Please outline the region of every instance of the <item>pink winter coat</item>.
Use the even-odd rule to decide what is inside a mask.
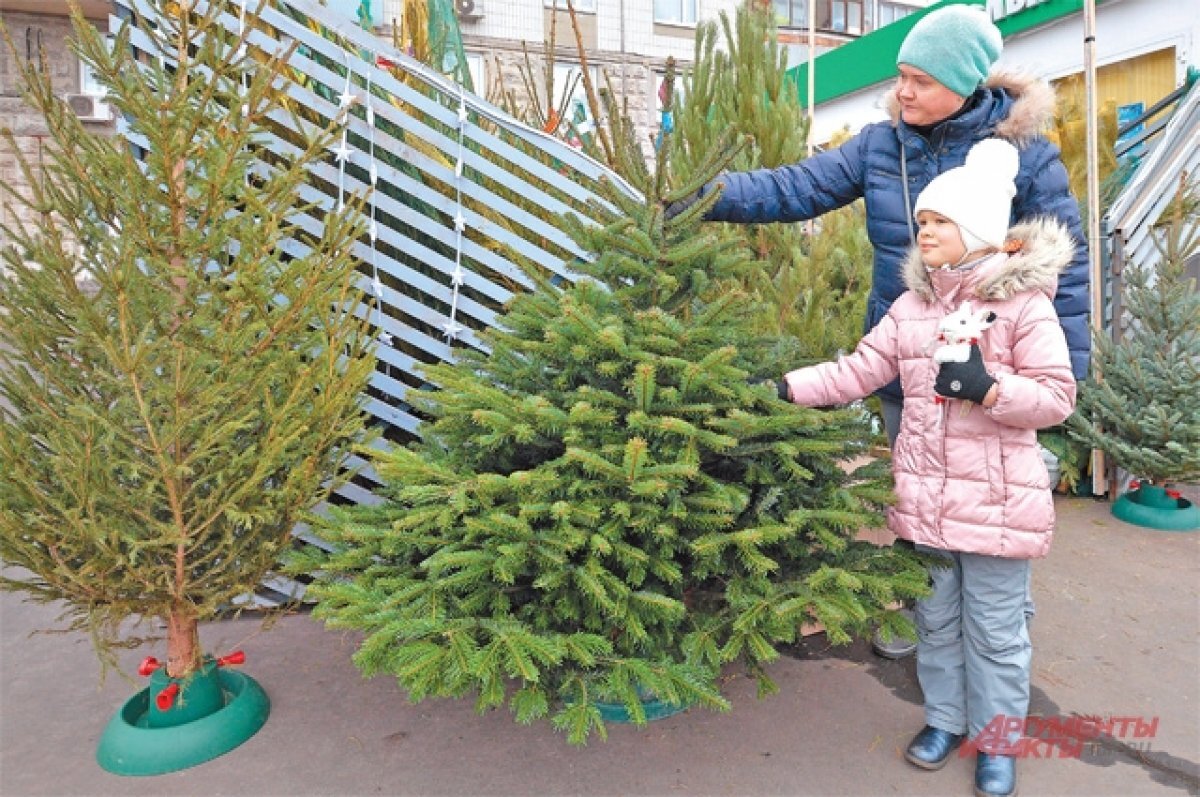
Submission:
[[[809,406],[835,405],[864,397],[899,376],[905,398],[900,431],[892,454],[897,504],[889,510],[889,528],[899,537],[934,548],[1015,558],[1037,558],[1048,553],[1055,517],[1048,473],[1037,446],[1036,430],[1060,423],[1073,412],[1076,392],[1067,346],[1052,303],[1059,271],[1070,262],[1076,248],[1072,236],[1054,220],[1044,219],[1015,226],[1008,236],[1024,243],[1021,252],[992,254],[968,270],[927,270],[914,250],[906,260],[904,276],[908,290],[895,301],[886,317],[862,339],[853,353],[838,360],[794,371],[785,376],[793,402]],[[979,342],[985,366],[998,385],[998,399],[990,409],[959,399],[937,404],[933,387],[939,366],[932,359],[938,321],[968,299],[974,309],[990,308],[998,317]]]

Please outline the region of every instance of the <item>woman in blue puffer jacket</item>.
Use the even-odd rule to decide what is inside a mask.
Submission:
[[[1000,33],[981,7],[958,5],[945,7],[924,17],[907,36],[896,59],[900,77],[885,98],[892,120],[868,125],[844,145],[789,166],[721,175],[697,194],[697,199],[723,184],[723,193],[704,217],[709,220],[742,223],[792,222],[811,219],[861,198],[865,200],[868,235],[874,247],[874,272],[864,329],[872,329],[902,292],[901,265],[914,240],[912,203],[935,176],[963,164],[975,142],[992,137],[1003,138],[1018,147],[1020,164],[1010,223],[1050,216],[1065,225],[1078,244],[1074,260],[1062,274],[1054,303],[1070,349],[1073,373],[1078,381],[1086,377],[1090,351],[1088,258],[1077,201],[1069,191],[1068,175],[1056,147],[1041,134],[1054,115],[1054,89],[1037,78],[1009,73],[988,74],[1003,48]],[[897,382],[880,391],[889,436],[897,431],[902,397]]]

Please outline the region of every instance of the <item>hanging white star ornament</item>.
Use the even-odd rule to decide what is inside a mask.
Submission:
[[[369,180],[371,185],[374,186],[376,185],[378,177],[378,172],[377,168],[376,163],[372,160],[369,167]]]
[[[377,240],[378,234],[378,224],[373,218],[369,226],[369,235],[371,240],[373,244]]]
[[[389,346],[392,345],[394,339],[392,335],[385,331],[381,331],[378,337],[379,342],[383,345]]]
[[[342,140],[339,145],[334,151],[335,156],[338,162],[344,162],[348,161],[352,153],[352,151],[344,139]]]
[[[339,106],[343,109],[348,109],[359,99],[350,90],[349,85],[339,97]]]
[[[465,105],[459,105],[458,114],[458,123],[460,128],[465,126],[469,118],[467,109]]]
[[[447,339],[452,340],[457,339],[459,335],[463,330],[463,327],[452,320],[443,324],[444,335]]]
[[[454,226],[456,231],[460,232],[465,229],[465,219],[463,215],[459,212],[456,216],[454,220]]]
[[[465,284],[465,273],[460,266],[456,265],[454,272],[452,274],[452,283],[455,287],[459,287]]]

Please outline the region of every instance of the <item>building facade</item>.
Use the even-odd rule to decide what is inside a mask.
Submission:
[[[26,104],[22,98],[18,58],[37,63],[44,52],[41,68],[46,70],[58,92],[65,96],[89,130],[99,133],[112,133],[114,126],[110,110],[103,101],[103,92],[67,45],[71,26],[66,0],[3,0],[0,4],[0,17],[17,47],[16,55],[8,47],[0,46],[0,127],[12,130],[18,148],[39,173],[38,165],[47,160],[47,130],[43,118]],[[7,143],[0,141],[0,181],[19,190],[28,183]],[[106,28],[110,4],[105,0],[88,0],[81,5],[85,13],[97,26]],[[20,211],[7,209],[0,202],[0,223],[11,225]]]
[[[586,54],[590,75],[598,87],[610,81],[619,101],[642,132],[641,139],[648,142],[660,124],[658,92],[669,56],[684,66],[693,60],[697,25],[726,13],[732,16],[742,0],[573,0],[581,44]],[[477,94],[498,100],[500,91],[525,92],[520,72],[528,56],[538,69],[544,69],[544,45],[554,30],[554,98],[540,98],[542,103],[558,107],[572,74],[580,70],[579,49],[564,0],[454,0],[463,42]],[[778,40],[787,49],[789,64],[807,60],[811,39],[815,54],[828,52],[925,7],[931,0],[810,0],[777,0],[750,0],[754,2],[770,1],[778,26]],[[381,35],[389,36],[394,21],[402,18],[403,0],[372,0],[372,14]],[[566,103],[581,109],[586,105],[581,85]],[[345,6],[357,8],[360,0],[340,0]]]
[[[1095,45],[1098,101],[1128,108],[1149,107],[1187,80],[1188,70],[1200,65],[1200,15],[1186,12],[1178,0],[1097,0]],[[887,118],[881,100],[895,74],[895,54],[904,35],[918,17],[914,16],[892,27],[879,30],[816,60],[814,77],[816,109],[813,133],[815,142],[827,141],[846,126],[853,132],[866,124]],[[987,0],[986,6],[1005,38],[1004,51],[996,68],[1021,70],[1054,82],[1081,81],[1084,63],[1083,0]],[[794,69],[803,97],[807,81],[807,67],[802,65]],[[964,0],[948,0],[939,6]]]
[[[505,91],[519,103],[528,90],[520,72],[530,64],[537,72],[540,92],[550,34],[554,30],[553,67],[554,97],[538,97],[542,106],[566,106],[573,119],[588,111],[583,86],[576,82],[571,97],[561,96],[581,69],[580,44],[586,54],[590,76],[597,88],[612,85],[618,103],[636,124],[648,150],[661,122],[659,91],[668,57],[685,66],[692,61],[698,24],[735,12],[741,0],[573,0],[579,27],[579,45],[564,0],[448,0],[454,7],[476,93],[498,102]],[[2,0],[0,14],[18,46],[16,57],[6,48],[0,48],[0,124],[13,130],[19,147],[35,163],[42,160],[46,137],[43,120],[21,100],[16,58],[35,59],[41,51],[57,90],[67,98],[90,130],[109,133],[115,128],[102,91],[69,49],[70,18],[67,0]],[[778,38],[787,51],[790,64],[807,61],[811,42],[814,55],[830,52],[922,9],[930,0],[750,0],[770,3],[778,25]],[[394,22],[401,21],[404,0],[366,0],[379,37],[390,40]],[[25,182],[13,154],[0,147],[0,179],[17,186]],[[81,0],[85,15],[99,27],[107,28],[110,0]],[[365,0],[323,0],[331,12],[354,17]],[[0,210],[0,221],[8,222],[9,210]]]

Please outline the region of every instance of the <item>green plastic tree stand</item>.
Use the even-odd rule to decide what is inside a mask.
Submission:
[[[649,700],[642,703],[643,708],[647,722],[665,718],[684,711],[687,707],[660,700]],[[625,704],[615,703],[597,702],[596,705],[604,721],[616,723],[632,723],[633,720]]]
[[[1163,487],[1143,484],[1135,490],[1125,493],[1114,503],[1111,511],[1114,516],[1128,523],[1158,530],[1171,531],[1195,531],[1200,529],[1200,509],[1187,499],[1168,495]]]
[[[665,718],[686,710],[688,706],[684,704],[675,704],[668,701],[656,699],[653,695],[643,694],[639,691],[641,704],[647,722]],[[604,721],[616,723],[633,723],[633,719],[625,703],[597,701],[596,705]]]
[[[118,775],[145,776],[173,772],[206,762],[232,750],[254,735],[266,723],[270,710],[269,699],[257,682],[242,673],[217,667],[210,659],[202,669],[185,679],[171,679],[162,667],[152,674],[150,686],[133,696],[110,721],[101,737],[97,752],[97,761],[103,769]],[[156,698],[174,683],[179,688],[169,706],[161,709]]]

